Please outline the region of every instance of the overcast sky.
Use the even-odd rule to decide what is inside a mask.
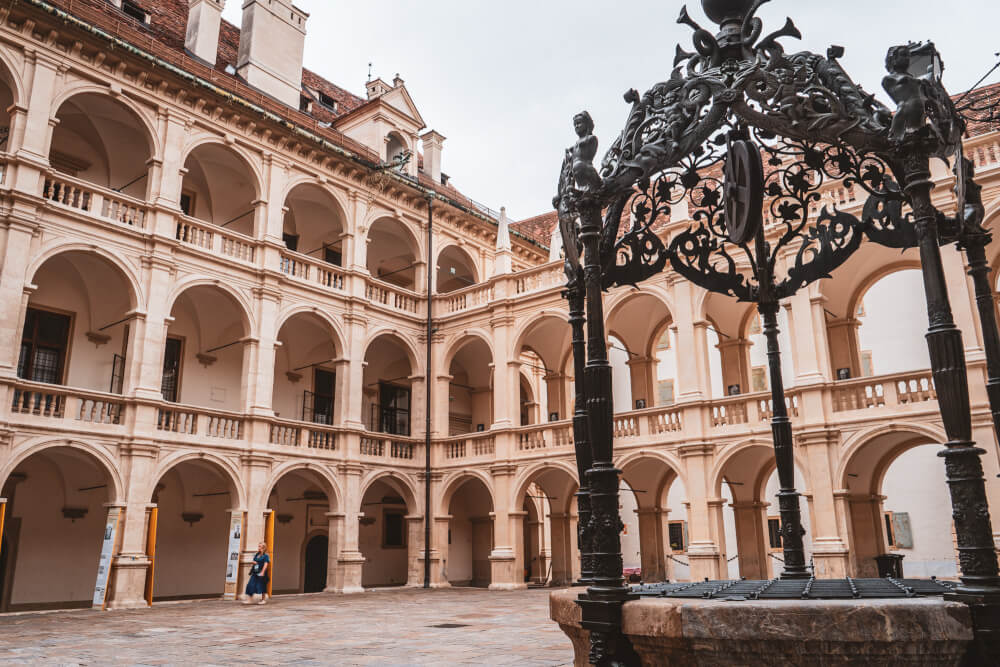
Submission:
[[[465,194],[495,209],[505,205],[515,221],[549,211],[564,150],[574,140],[571,117],[583,108],[594,116],[603,151],[619,132],[629,111],[621,96],[631,86],[642,92],[669,76],[676,43],[691,51],[690,29],[675,22],[683,3],[666,0],[503,0],[296,0],[296,5],[309,13],[305,66],[356,94],[363,95],[370,61],[374,75],[389,81],[399,72],[429,127],[446,135],[442,167]],[[951,92],[963,92],[991,67],[1000,48],[1000,0],[774,0],[760,11],[767,32],[782,27],[785,16],[792,16],[804,36],[803,41],[785,40],[786,49],[825,53],[830,43],[847,47],[842,64],[864,87],[886,99],[880,85],[886,48],[891,45],[928,39],[935,40],[947,66],[945,80]],[[241,0],[228,0],[224,17],[240,25]],[[688,4],[695,21],[708,25],[696,0]],[[987,81],[1000,81],[998,72]]]

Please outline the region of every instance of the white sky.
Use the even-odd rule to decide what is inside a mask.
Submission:
[[[565,147],[573,143],[572,115],[585,108],[594,116],[603,151],[619,132],[629,111],[621,96],[631,86],[642,92],[669,76],[677,42],[692,51],[689,28],[675,24],[682,3],[665,0],[532,0],[296,0],[296,5],[309,13],[305,66],[354,93],[362,95],[370,61],[375,75],[389,81],[399,72],[429,126],[446,136],[442,167],[465,194],[493,208],[506,206],[513,220],[549,212]],[[842,64],[866,89],[887,100],[880,86],[886,49],[891,45],[933,38],[944,57],[950,91],[963,92],[990,68],[1000,47],[1000,1],[991,0],[775,0],[758,12],[765,22],[765,34],[781,27],[790,14],[805,37],[801,42],[783,40],[789,51],[807,49],[824,55],[830,43],[847,47]],[[240,25],[241,0],[228,0],[224,17]],[[708,27],[698,2],[688,2],[692,18]],[[996,72],[988,81],[1000,80]]]

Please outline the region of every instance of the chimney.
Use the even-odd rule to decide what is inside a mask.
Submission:
[[[236,73],[250,85],[294,108],[299,108],[306,27],[306,23],[309,15],[293,5],[290,0],[244,0],[241,30]]]
[[[189,8],[185,41],[185,48],[190,54],[212,66],[216,65],[220,32],[221,16],[226,0],[188,0]]]
[[[441,170],[442,148],[446,138],[434,130],[432,130],[420,136],[423,142],[424,164],[424,171],[428,174],[435,184],[443,184]]]
[[[390,86],[380,78],[375,78],[377,79],[367,81],[366,86],[367,98],[370,100],[380,96],[391,90]]]

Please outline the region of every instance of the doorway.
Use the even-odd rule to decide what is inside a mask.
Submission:
[[[328,556],[328,536],[324,534],[319,534],[312,537],[307,543],[305,553],[303,593],[309,593],[321,592],[326,588]]]

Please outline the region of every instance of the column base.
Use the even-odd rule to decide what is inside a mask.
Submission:
[[[139,609],[144,609],[149,607],[145,597],[146,576],[150,562],[144,553],[138,554],[121,554],[114,559],[109,579],[109,589],[107,593],[106,608],[110,610]]]
[[[335,573],[333,585],[326,588],[324,592],[333,592],[343,594],[355,594],[365,592],[362,583],[363,566],[366,560],[360,552],[343,552],[338,562],[338,567]]]
[[[516,557],[512,549],[506,548],[501,548],[493,550],[489,557],[491,568],[491,582],[488,590],[518,590],[527,588],[527,584],[519,580],[519,575],[523,580],[523,573],[516,572]]]
[[[820,538],[813,540],[813,552],[814,576],[818,578],[831,579],[847,578],[849,569],[849,550],[839,538]]]

